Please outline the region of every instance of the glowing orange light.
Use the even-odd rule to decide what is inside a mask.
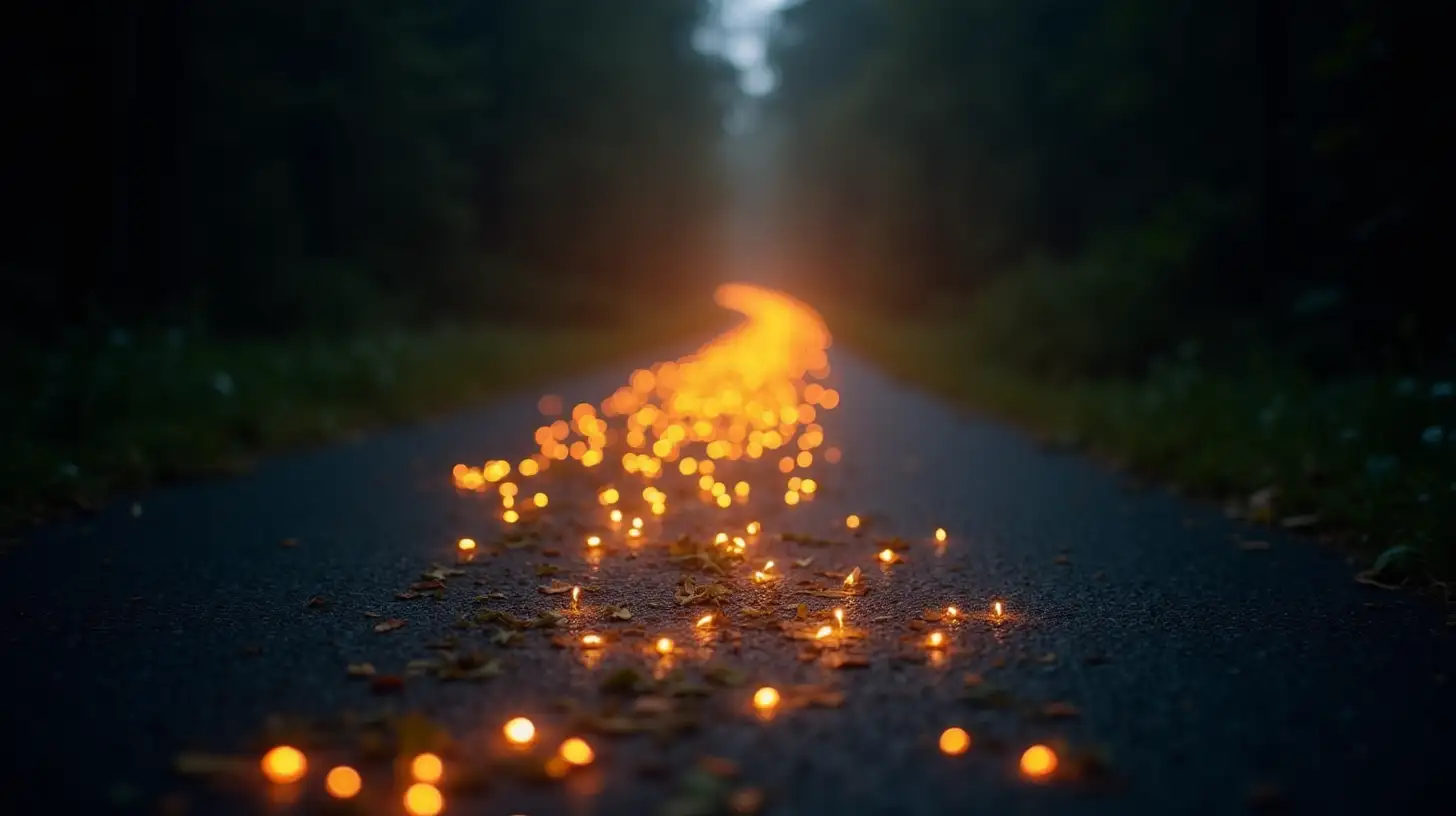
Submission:
[[[444,797],[438,788],[431,784],[419,782],[410,786],[406,791],[403,800],[404,806],[409,816],[436,816],[444,809]]]
[[[766,686],[758,689],[753,696],[753,704],[755,708],[761,711],[769,711],[775,708],[780,702],[780,694],[775,688]]]
[[[850,529],[858,529],[861,524],[861,518],[857,515],[852,514],[846,517],[846,526]]]
[[[443,775],[444,767],[443,762],[440,757],[432,753],[423,753],[415,756],[411,763],[410,770],[413,777],[416,781],[434,784],[440,781]]]
[[[674,648],[674,643],[670,638],[662,637],[657,640],[655,644],[655,648],[658,653],[665,655],[670,654]]]
[[[515,524],[519,519],[519,513],[513,509],[508,509],[503,512],[502,519],[506,524]]]
[[[650,511],[653,515],[660,516],[666,512],[666,505],[661,502],[654,502],[650,507]]]
[[[596,535],[587,536],[586,545],[592,548],[599,547],[602,542],[600,537]]]
[[[761,529],[761,525],[756,521],[750,521],[746,528],[746,532],[750,535],[757,535]]]
[[[538,491],[533,497],[533,503],[539,508],[547,506],[549,500],[547,494]]]
[[[999,618],[1003,616],[1004,612],[1003,602],[999,601],[995,601],[993,604],[993,613],[994,617]]]
[[[719,532],[715,537],[715,543],[720,545],[726,543],[729,539],[728,535],[724,532]]]
[[[519,491],[519,487],[514,482],[502,482],[498,489],[499,494],[504,497],[513,497],[517,495]]]
[[[713,614],[706,614],[697,620],[696,627],[703,628],[710,626],[713,622]]]
[[[932,632],[927,639],[927,644],[932,648],[939,648],[943,646],[945,641],[943,633],[939,632]]]
[[[535,727],[531,720],[523,717],[517,717],[510,720],[504,725],[503,732],[507,740],[514,745],[522,746],[530,744],[534,739],[536,731]]]
[[[784,500],[786,505],[793,506],[798,504],[800,500],[800,495],[798,491],[790,490],[785,493]]]
[[[634,517],[631,523],[632,527],[639,530],[643,528],[644,522],[641,517]]]
[[[971,738],[968,732],[958,727],[953,727],[945,730],[941,735],[939,741],[940,750],[946,755],[957,756],[965,753],[971,745]]]
[[[831,464],[836,464],[841,460],[842,454],[841,450],[837,447],[830,447],[825,450],[824,457],[827,462]]]
[[[841,608],[837,608],[833,610],[833,615],[840,629],[842,630],[844,625],[844,610]]]
[[[325,781],[326,790],[330,796],[339,799],[349,799],[358,794],[362,787],[362,781],[358,772],[350,766],[338,766],[331,769],[326,776]]]
[[[769,580],[769,576],[765,573],[761,571],[754,571],[753,576],[753,580],[757,583],[762,583]]]
[[[620,492],[614,488],[608,488],[599,494],[599,500],[604,505],[609,505],[614,504],[620,499]]]
[[[571,596],[572,606],[577,606],[581,592],[581,586],[573,586],[571,590]]]
[[[571,737],[564,741],[558,749],[558,755],[569,764],[580,767],[591,764],[594,759],[594,751],[586,741],[578,737]]]
[[[263,757],[261,761],[262,772],[269,781],[278,784],[288,784],[300,780],[307,772],[307,759],[301,751],[291,746],[282,745],[269,750]]]
[[[801,491],[806,494],[812,494],[816,492],[817,488],[817,482],[813,479],[804,479],[801,485]]]
[[[738,481],[734,487],[734,494],[740,498],[745,498],[749,495],[751,488],[748,482],[744,481]]]
[[[893,551],[887,548],[881,551],[878,556],[879,560],[887,564],[892,563],[895,559],[895,555]]]
[[[948,606],[945,612],[945,616],[949,618],[954,618],[958,616],[959,612],[957,606]]]
[[[765,563],[764,568],[763,566],[764,571],[768,571],[774,567],[775,563],[773,560],[770,560]]]
[[[593,634],[587,634],[582,637],[581,642],[584,648],[598,648],[603,645],[603,640],[599,635]]]
[[[1058,758],[1056,754],[1049,746],[1038,744],[1030,747],[1022,754],[1020,761],[1020,767],[1023,773],[1032,778],[1042,778],[1054,772],[1058,764]]]
[[[725,509],[731,506],[732,502],[732,498],[725,493],[724,494],[718,495],[715,500],[718,507]]]
[[[786,474],[793,471],[795,464],[795,460],[791,457],[784,456],[786,457],[781,458],[778,465],[780,472]]]
[[[947,539],[947,531],[943,528],[936,528],[934,535],[937,542],[945,542]]]
[[[846,577],[843,583],[845,587],[851,587],[855,585],[860,574],[860,569],[856,566]]]
[[[627,535],[631,538],[635,539],[640,537],[642,534],[640,529],[636,528],[632,528],[627,531]]]
[[[623,515],[621,511],[617,509],[613,509],[609,515],[610,520],[615,523],[619,523],[622,521]]]
[[[794,460],[799,468],[807,468],[811,466],[813,461],[813,456],[811,452],[807,451],[801,451]]]
[[[461,538],[458,543],[459,550],[466,552],[475,550],[477,546],[476,542],[470,538]]]
[[[741,550],[745,548],[747,543],[743,537],[739,536],[736,536],[732,539],[735,549]]]
[[[817,630],[815,635],[816,639],[824,639],[831,635],[833,630],[829,625],[824,625]]]
[[[518,472],[523,476],[529,477],[535,475],[539,472],[540,468],[539,464],[534,459],[524,459],[517,467]]]

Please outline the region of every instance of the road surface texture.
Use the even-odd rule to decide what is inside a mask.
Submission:
[[[1261,807],[1311,813],[1404,812],[1454,801],[1456,781],[1444,767],[1455,717],[1456,639],[1427,600],[1355,584],[1348,559],[1324,546],[1225,518],[1220,508],[1133,486],[1092,461],[1044,450],[1019,433],[918,394],[836,350],[833,377],[843,402],[822,424],[844,461],[815,471],[822,485],[813,500],[791,508],[763,476],[749,505],[670,514],[634,547],[607,524],[590,483],[546,479],[552,501],[519,541],[504,540],[497,499],[455,490],[448,475],[454,463],[530,454],[538,394],[523,394],[463,416],[264,462],[251,474],[125,498],[94,517],[38,532],[3,556],[7,801],[45,808],[10,812],[320,812],[323,771],[336,760],[359,766],[373,812],[402,812],[390,765],[359,758],[374,723],[411,710],[454,734],[444,787],[450,814],[689,813],[715,803],[772,814],[967,813],[1238,813]],[[740,532],[750,518],[763,524],[720,607],[675,601],[683,564],[669,562],[669,540]],[[312,771],[299,786],[271,788],[257,771],[258,754],[301,717],[330,726],[305,739]],[[554,746],[574,732],[590,739],[597,761],[558,780],[532,778]],[[241,754],[250,773],[233,780],[177,775],[179,755]],[[436,563],[454,569],[459,537],[479,539],[478,556],[420,599],[395,600]],[[1017,769],[1022,750],[1037,742],[1057,747],[1063,763],[1049,780],[1031,781]],[[599,400],[622,382],[624,367],[549,388],[571,399]],[[538,726],[534,753],[504,748],[501,724],[523,714]],[[865,594],[840,600],[808,594],[858,565]],[[769,716],[756,716],[749,699],[762,684],[779,688],[784,702]],[[949,757],[936,744],[951,725],[970,731],[970,751]],[[436,678],[441,659],[489,676],[455,683]],[[845,633],[813,639],[834,606],[846,609]],[[894,535],[908,543],[893,566],[879,565],[875,553]],[[554,579],[586,588],[579,601],[540,590]],[[551,610],[565,613],[558,628],[515,628]],[[755,585],[747,574],[771,558],[776,579]],[[872,519],[858,536],[844,527],[848,512]],[[676,641],[669,658],[652,653],[660,635]],[[345,667],[368,662],[375,677],[349,677]],[[955,604],[959,619],[917,620]],[[608,540],[595,555],[582,542],[594,531]],[[580,646],[587,632],[607,638],[599,651]],[[925,644],[936,630],[947,638],[939,650]],[[785,532],[822,540],[784,542]]]

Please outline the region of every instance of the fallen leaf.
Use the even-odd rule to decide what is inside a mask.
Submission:
[[[524,640],[524,636],[521,632],[507,629],[497,629],[490,639],[493,644],[506,647],[516,645]]]
[[[743,685],[747,679],[747,675],[741,671],[728,666],[714,666],[705,670],[704,677],[710,684],[727,687],[735,687]]]
[[[542,577],[554,575],[562,571],[560,567],[554,564],[543,563],[536,566],[535,571],[537,576]]]
[[[560,594],[568,592],[572,589],[572,584],[564,582],[558,579],[553,579],[548,585],[538,586],[538,591],[544,594],[551,595]]]
[[[832,669],[855,668],[862,668],[870,666],[870,660],[865,654],[842,652],[829,652],[824,659],[824,665],[828,668]]]
[[[768,611],[750,607],[745,607],[739,612],[744,616],[756,618],[766,616],[770,614]]]
[[[419,674],[432,672],[437,670],[442,666],[442,662],[437,659],[417,659],[407,662],[405,670],[406,674]]]
[[[364,617],[369,618],[378,618],[383,616],[379,613],[370,611],[366,611],[362,613]]]
[[[443,681],[478,681],[498,676],[502,673],[501,665],[499,659],[493,659],[478,663],[473,658],[469,661],[458,661],[453,665],[449,665],[441,669],[438,676]]]
[[[943,613],[938,610],[926,609],[921,614],[921,618],[926,621],[933,622],[937,622],[943,619]]]
[[[1043,717],[1052,718],[1072,718],[1080,716],[1080,710],[1075,706],[1069,703],[1061,701],[1053,701],[1045,704],[1040,708],[1040,713]]]
[[[1319,523],[1320,519],[1319,514],[1304,514],[1287,517],[1281,520],[1281,525],[1286,528],[1291,529],[1310,527]]]
[[[321,608],[325,606],[327,602],[322,596],[312,596],[306,603],[306,607],[311,608]]]
[[[426,580],[411,585],[408,589],[413,592],[427,592],[445,589],[445,583],[440,580]]]
[[[373,677],[376,673],[376,668],[370,663],[362,663],[360,664],[349,664],[346,669],[347,675],[351,677]]]
[[[806,620],[808,616],[808,609],[806,603],[801,603],[797,605],[795,618],[799,620]]]
[[[237,773],[256,773],[256,760],[252,758],[195,752],[185,752],[174,758],[174,768],[178,774],[193,776],[207,776],[230,775]]]
[[[371,680],[370,689],[374,694],[385,694],[398,693],[403,691],[405,685],[405,681],[402,677],[395,675],[378,675]]]
[[[633,614],[626,606],[615,606],[609,605],[603,608],[604,613],[607,618],[626,621],[632,619]]]
[[[373,630],[377,633],[384,633],[396,630],[404,626],[408,622],[403,619],[395,619],[391,618],[381,622],[375,625]]]
[[[809,556],[801,559],[795,559],[793,562],[795,566],[803,568],[808,567],[812,564],[815,559],[815,556]]]
[[[1049,652],[1037,658],[1037,661],[1044,664],[1053,664],[1057,662],[1057,656],[1054,652]]]
[[[602,691],[606,693],[635,694],[644,686],[643,679],[636,669],[629,667],[623,667],[606,676],[602,681],[600,687]]]
[[[652,695],[645,695],[637,698],[633,703],[632,712],[637,715],[658,716],[669,714],[675,710],[676,704],[670,698]]]

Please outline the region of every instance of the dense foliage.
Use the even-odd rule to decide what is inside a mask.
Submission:
[[[806,0],[787,10],[773,50],[782,83],[773,108],[790,135],[780,166],[793,169],[791,213],[813,268],[867,297],[913,309],[963,291],[996,298],[1007,329],[994,337],[1032,368],[1100,373],[1137,370],[1152,355],[1196,339],[1223,349],[1275,343],[1312,366],[1345,371],[1354,364],[1421,363],[1452,351],[1451,325],[1432,268],[1437,200],[1431,195],[1438,112],[1416,92],[1438,73],[1426,33],[1437,28],[1417,0],[1314,2],[1278,0]]]
[[[602,309],[597,293],[659,291],[703,263],[717,210],[716,143],[732,71],[691,48],[703,10],[695,0],[496,0],[349,0],[184,2],[180,0],[117,0],[111,3],[49,4],[6,16],[3,79],[12,147],[0,162],[0,178],[13,207],[0,253],[0,296],[9,328],[34,331],[88,323],[185,325],[244,332],[353,327],[384,321],[554,315],[578,320]]]

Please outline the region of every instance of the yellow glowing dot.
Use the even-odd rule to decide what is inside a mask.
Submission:
[[[340,799],[349,799],[358,794],[362,786],[362,781],[358,772],[350,766],[337,766],[329,771],[325,780],[325,786],[327,791],[332,797]]]
[[[1027,775],[1034,778],[1047,776],[1056,769],[1058,762],[1057,754],[1049,747],[1041,744],[1030,746],[1023,754],[1020,760],[1020,769]]]
[[[810,467],[813,461],[813,456],[811,452],[807,451],[801,451],[797,456],[795,461],[798,467],[802,468],[806,468]]]
[[[696,460],[692,457],[684,457],[679,463],[679,470],[682,475],[687,476],[694,474],[696,472],[697,464]]]
[[[508,509],[503,513],[502,520],[508,524],[515,524],[519,519],[519,513],[513,509]]]
[[[757,535],[761,529],[761,525],[756,521],[750,521],[746,528],[746,532],[750,535]]]
[[[953,727],[945,730],[940,737],[939,742],[940,750],[947,755],[954,756],[963,754],[968,750],[971,744],[971,738],[968,732],[958,727]]]
[[[938,648],[944,645],[945,639],[943,633],[939,632],[933,632],[928,636],[927,641],[928,645],[933,648]]]
[[[707,614],[698,619],[696,623],[696,627],[703,628],[712,624],[713,620],[713,614]]]
[[[793,458],[785,456],[779,460],[778,469],[783,473],[789,473],[795,468],[795,461]]]
[[[715,482],[712,486],[710,491],[713,496],[721,496],[726,493],[727,487],[723,482]]]
[[[509,482],[502,482],[498,490],[501,496],[508,497],[513,497],[517,495],[519,491],[519,487],[515,483]]]
[[[276,784],[286,784],[298,781],[307,773],[307,761],[305,755],[299,750],[291,746],[282,745],[269,750],[263,757],[261,763],[262,771],[268,780]]]
[[[572,604],[575,605],[578,603],[581,591],[581,586],[572,586],[571,595]]]
[[[643,528],[644,522],[641,517],[634,517],[631,521],[632,527],[639,530]]]
[[[732,502],[732,498],[725,493],[724,494],[718,495],[715,501],[718,506],[725,509],[731,506]]]
[[[806,494],[812,494],[816,492],[817,488],[817,482],[813,479],[805,479],[802,481],[801,488],[802,492]]]
[[[558,755],[569,764],[577,766],[585,766],[591,764],[594,759],[594,751],[586,741],[578,737],[571,737],[564,741],[559,748]]]
[[[657,639],[655,644],[655,648],[657,652],[664,655],[669,654],[673,651],[674,643],[671,639],[664,637]]]
[[[784,500],[786,504],[790,506],[797,505],[800,500],[800,496],[798,492],[793,490],[790,490],[785,493]]]
[[[462,551],[471,551],[476,549],[477,545],[473,539],[469,538],[461,538],[458,543],[458,548]]]
[[[949,618],[955,618],[959,613],[957,606],[948,606],[946,609],[945,616]]]
[[[538,492],[533,497],[533,503],[538,507],[546,507],[549,501],[546,493]]]
[[[508,741],[516,745],[526,745],[533,741],[536,729],[534,725],[529,719],[522,717],[517,717],[508,721],[503,728],[503,733]]]
[[[858,529],[861,524],[861,520],[859,516],[851,514],[846,519],[846,526],[850,529]]]
[[[514,497],[503,497],[501,501],[503,509],[510,509],[514,507],[515,501]]]
[[[616,508],[609,513],[610,520],[615,523],[618,523],[622,521],[623,515],[621,511]]]
[[[787,482],[787,486],[789,490],[799,491],[804,481],[801,477],[796,476],[790,478]]]
[[[816,639],[823,639],[832,634],[832,627],[824,625],[817,630],[815,635]]]
[[[751,490],[750,484],[745,481],[738,481],[734,487],[734,494],[741,498],[747,497]]]
[[[765,564],[763,568],[766,571],[772,569],[776,563],[772,560],[768,560]]]
[[[443,795],[438,788],[431,784],[421,782],[413,784],[406,790],[403,801],[405,809],[410,816],[435,816],[443,811],[444,805]]]
[[[724,532],[719,532],[715,538],[715,543],[720,545],[726,543],[729,539],[728,535]]]
[[[700,490],[709,490],[714,486],[715,482],[712,476],[708,474],[705,474],[699,477],[698,483]]]
[[[833,615],[839,627],[842,629],[844,624],[844,610],[841,608],[837,608],[833,610]]]
[[[628,537],[633,539],[638,538],[642,535],[641,530],[636,528],[632,528],[627,531]]]
[[[525,459],[517,467],[518,472],[523,476],[532,476],[537,474],[540,468],[539,464],[533,459]]]
[[[892,563],[895,559],[895,554],[889,549],[884,549],[879,554],[879,560],[887,564]]]
[[[943,542],[947,540],[947,531],[943,528],[936,528],[934,535],[935,539],[939,542]]]
[[[433,784],[438,782],[443,776],[444,766],[440,757],[432,753],[422,753],[412,760],[410,769],[413,777],[416,781]]]
[[[599,635],[593,634],[587,634],[582,637],[581,642],[584,648],[597,648],[603,645],[603,640]]]
[[[735,548],[741,550],[746,547],[746,540],[740,536],[735,536],[732,540]]]
[[[761,711],[769,711],[776,707],[780,701],[780,694],[775,688],[766,686],[758,689],[753,696],[753,703],[754,707]]]
[[[586,540],[586,545],[593,548],[600,546],[602,542],[600,537],[596,535],[591,535]]]
[[[769,576],[765,573],[761,571],[755,571],[753,574],[753,580],[758,583],[762,583],[769,580]]]
[[[993,615],[998,618],[1004,615],[1004,607],[1002,601],[997,601],[993,603]]]
[[[651,505],[650,510],[653,515],[657,515],[659,516],[664,514],[666,510],[666,505],[660,502],[656,502]]]
[[[601,492],[599,499],[603,505],[609,505],[614,504],[619,500],[620,496],[619,492],[614,488],[609,488]]]

